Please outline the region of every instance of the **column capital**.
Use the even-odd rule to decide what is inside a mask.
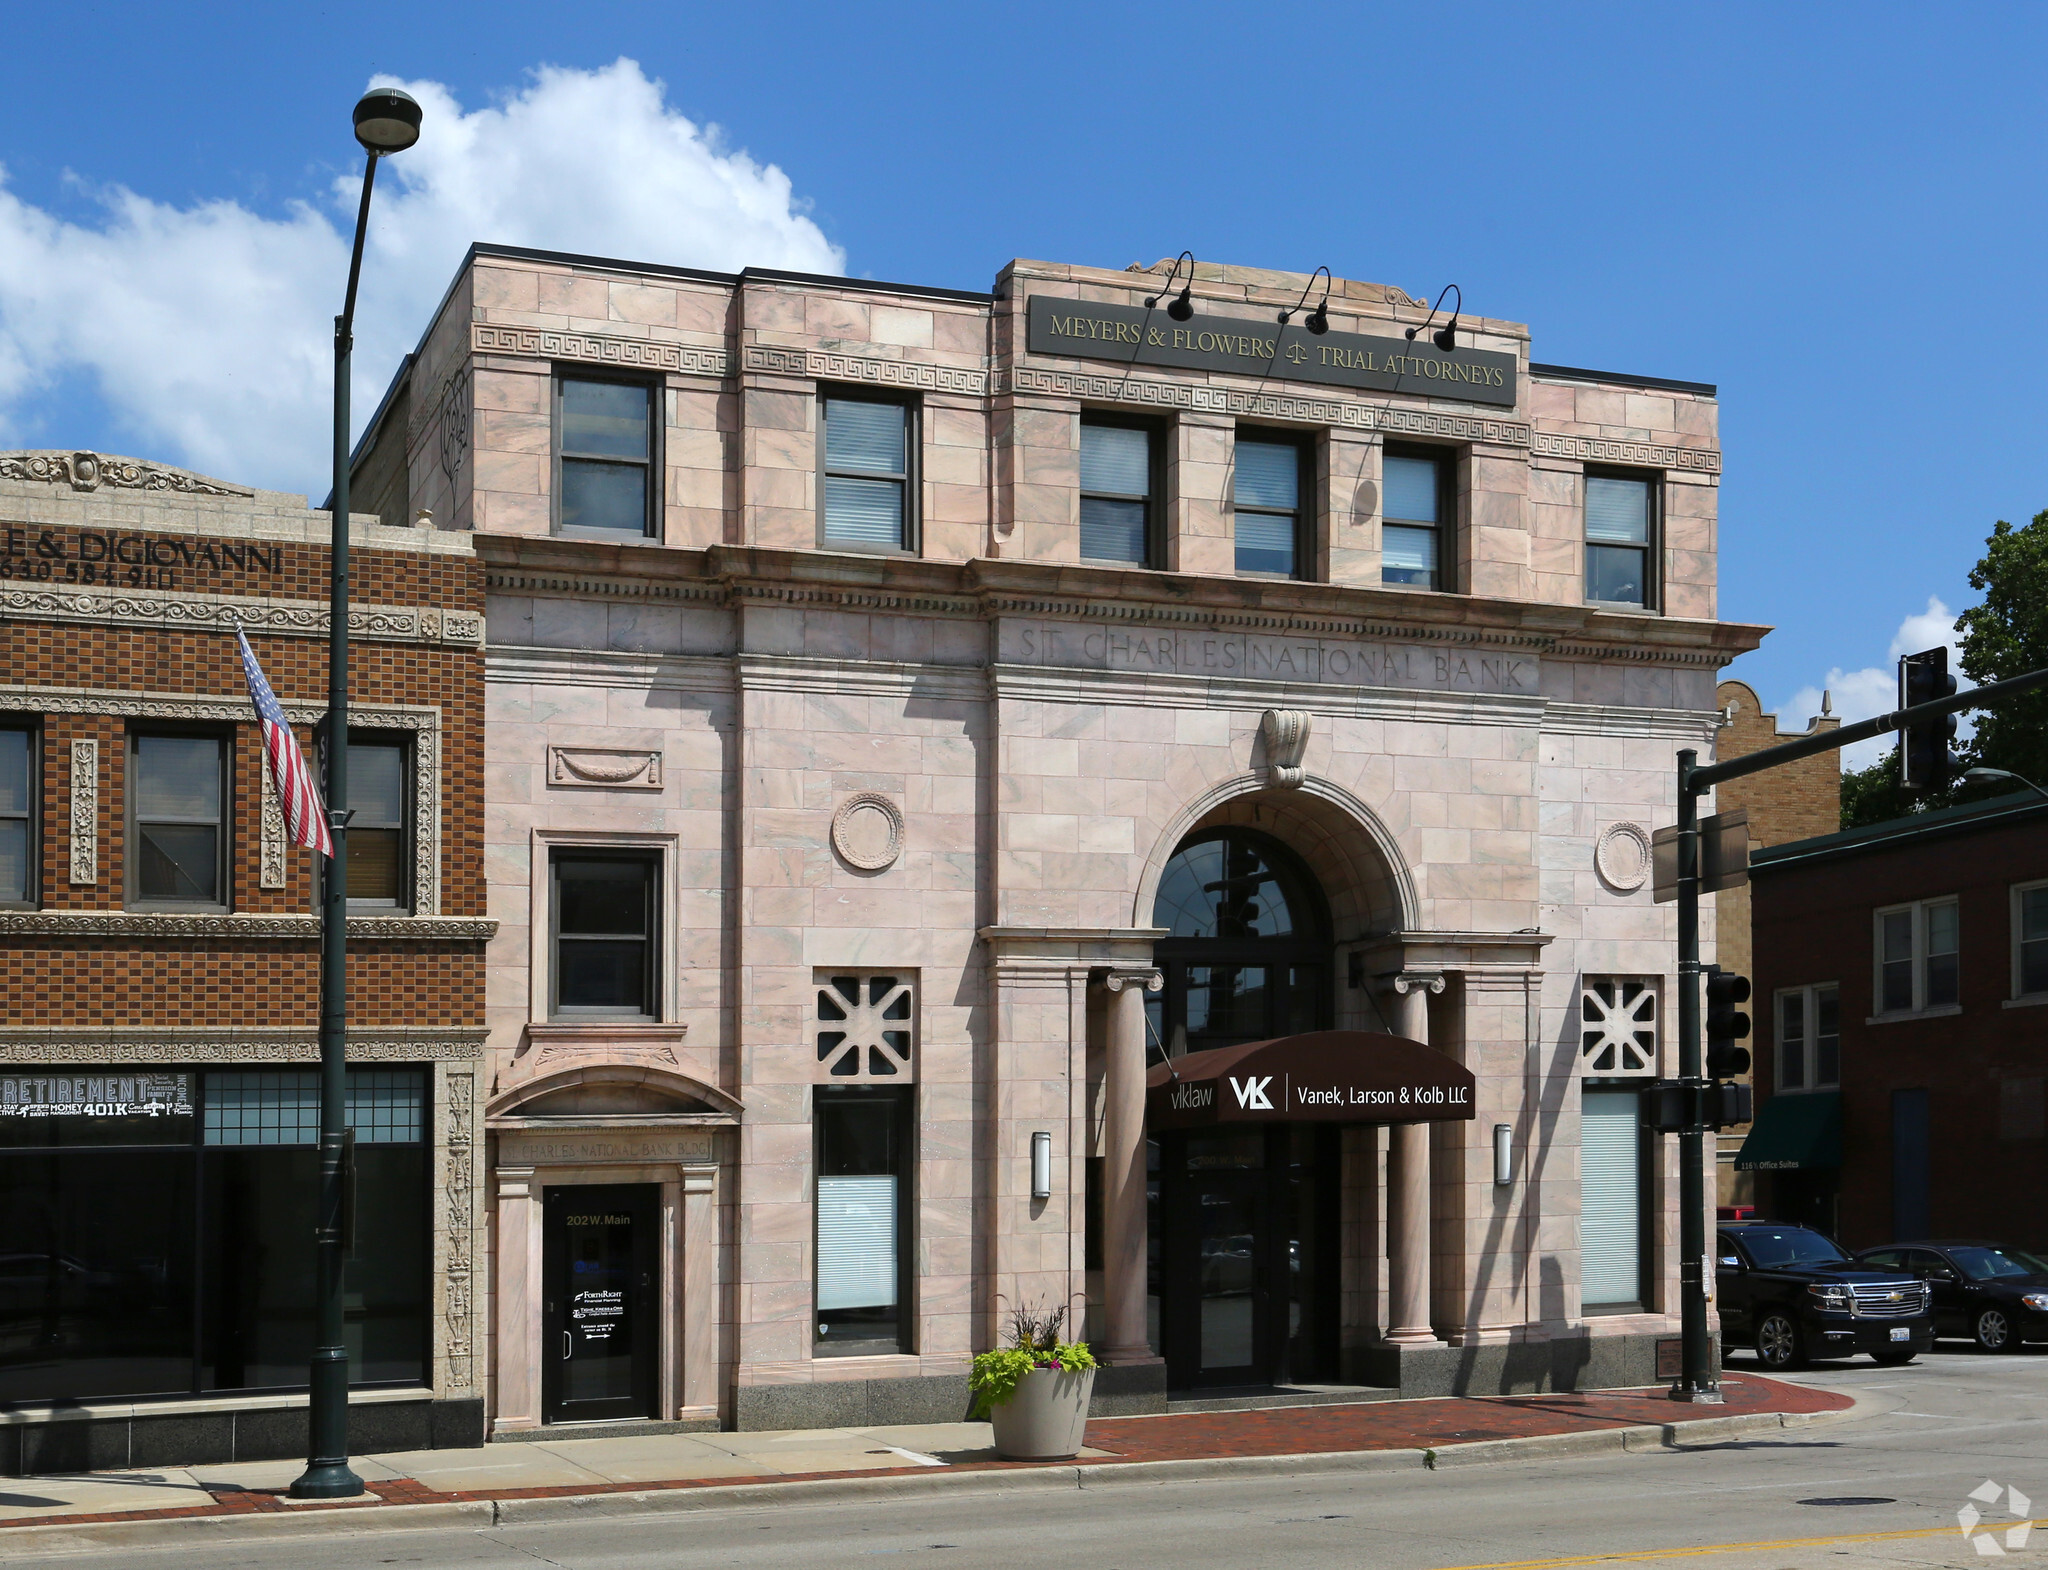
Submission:
[[[1133,965],[1096,966],[1090,973],[1090,985],[1100,985],[1113,995],[1134,986],[1143,992],[1160,992],[1163,988],[1163,972],[1155,966]]]
[[[1403,969],[1385,974],[1377,978],[1397,995],[1406,995],[1412,992],[1426,992],[1430,994],[1441,994],[1445,989],[1445,976],[1442,971]]]

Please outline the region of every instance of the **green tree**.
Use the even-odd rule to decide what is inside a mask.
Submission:
[[[1980,686],[2048,665],[2048,510],[2018,528],[2001,519],[1987,540],[1985,554],[1968,575],[1971,587],[1983,594],[1982,602],[1958,616],[1961,673]],[[2000,768],[2048,786],[2048,689],[2005,701],[1996,708],[1973,711],[1974,733],[1956,748],[1964,765]],[[1896,745],[1878,763],[1842,774],[1841,826],[1847,829],[1883,822],[1906,815],[1999,795],[2017,788],[2007,781],[1973,786],[1956,783],[1943,792],[1909,798],[1897,785],[1898,755]]]
[[[2048,510],[2021,528],[1999,520],[1987,542],[1986,553],[1969,575],[1970,585],[1984,595],[1981,603],[1962,612],[1957,624],[1962,640],[1960,665],[1964,674],[1980,685],[2025,673],[2048,664]],[[1970,764],[2001,768],[2048,786],[2048,692],[2038,689],[1991,708],[1975,711],[1975,732],[1962,750]],[[1989,791],[2000,794],[2015,787],[2003,782]]]

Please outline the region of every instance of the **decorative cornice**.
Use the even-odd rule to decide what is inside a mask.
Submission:
[[[255,915],[45,910],[37,911],[0,911],[0,937],[112,937],[210,941],[237,941],[257,939],[316,939],[323,927],[316,915]],[[347,920],[347,935],[352,939],[422,942],[483,942],[495,935],[498,924],[494,919],[423,916],[354,916]]]
[[[0,588],[0,614],[13,618],[113,626],[190,629],[227,633],[239,626],[249,632],[326,639],[331,620],[327,605],[318,602],[141,590],[112,592],[36,586]],[[473,649],[482,642],[483,618],[478,613],[425,607],[371,604],[352,607],[349,616],[350,637],[369,641],[441,643]]]
[[[533,646],[495,646],[486,654],[485,677],[487,683],[543,682],[551,685],[641,689],[664,689],[719,694],[729,694],[734,686],[734,662],[730,656],[695,656],[630,653],[606,650],[573,650]]]
[[[1530,444],[1532,456],[1561,458],[1581,462],[1613,463],[1638,467],[1654,467],[1686,473],[1718,475],[1722,472],[1722,455],[1717,449],[1672,446],[1538,431]]]
[[[611,335],[559,331],[521,326],[472,323],[471,342],[473,352],[538,359],[591,362],[624,369],[649,370],[721,378],[729,374],[729,356],[723,348]]]
[[[996,373],[996,393],[1020,393],[1287,420],[1370,431],[1423,435],[1516,448],[1529,448],[1533,433],[1528,423],[1497,417],[1266,392],[1248,392],[1207,384],[1017,366]]]
[[[223,1026],[43,1026],[18,1024],[0,1027],[0,1064],[228,1063],[248,1061],[318,1062],[319,1051],[317,1027]],[[350,1061],[472,1061],[480,1058],[489,1032],[482,1027],[365,1027],[347,1032],[347,1056]]]
[[[743,348],[743,364],[746,371],[795,376],[810,379],[954,393],[969,396],[986,396],[990,380],[987,371],[868,356],[859,356],[789,347],[754,344]]]
[[[213,720],[254,721],[254,712],[246,693],[233,696],[20,686],[0,688],[0,711],[104,715],[125,718],[160,718],[199,721]],[[424,706],[351,704],[350,725],[368,728],[439,729],[439,708]],[[292,700],[280,704],[293,724],[315,725],[326,716],[326,703]]]
[[[784,691],[923,698],[947,701],[985,701],[990,694],[988,666],[948,666],[922,663],[890,662],[816,656],[789,656],[742,653],[734,658],[742,691]]]
[[[73,491],[92,493],[100,488],[180,493],[185,495],[252,498],[254,491],[176,468],[87,451],[25,450],[0,453],[0,479],[68,485]]]

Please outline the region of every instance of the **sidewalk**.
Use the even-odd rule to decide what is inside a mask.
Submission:
[[[474,1511],[484,1525],[518,1502],[664,1494],[744,1485],[750,1503],[782,1484],[898,1480],[905,1484],[971,1472],[1000,1487],[999,1474],[1066,1473],[1065,1486],[1112,1479],[1118,1470],[1187,1472],[1193,1462],[1228,1468],[1265,1458],[1324,1457],[1333,1464],[1430,1466],[1581,1450],[1716,1439],[1738,1432],[1816,1420],[1852,1408],[1851,1396],[1750,1375],[1727,1376],[1723,1407],[1674,1404],[1659,1390],[1397,1401],[1108,1419],[1090,1422],[1081,1458],[1065,1463],[1007,1463],[995,1459],[988,1423],[845,1429],[564,1439],[355,1458],[371,1493],[360,1501],[295,1504],[283,1492],[302,1467],[296,1461],[0,1479],[0,1554],[52,1551],[52,1534],[72,1545],[164,1538],[147,1524],[238,1518],[349,1515],[346,1528],[419,1525]]]

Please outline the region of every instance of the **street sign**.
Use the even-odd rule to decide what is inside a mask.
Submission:
[[[1712,892],[1747,884],[1749,871],[1749,843],[1746,808],[1737,808],[1699,820],[1700,892]],[[1652,837],[1653,900],[1661,903],[1677,899],[1677,827],[1658,829]]]

